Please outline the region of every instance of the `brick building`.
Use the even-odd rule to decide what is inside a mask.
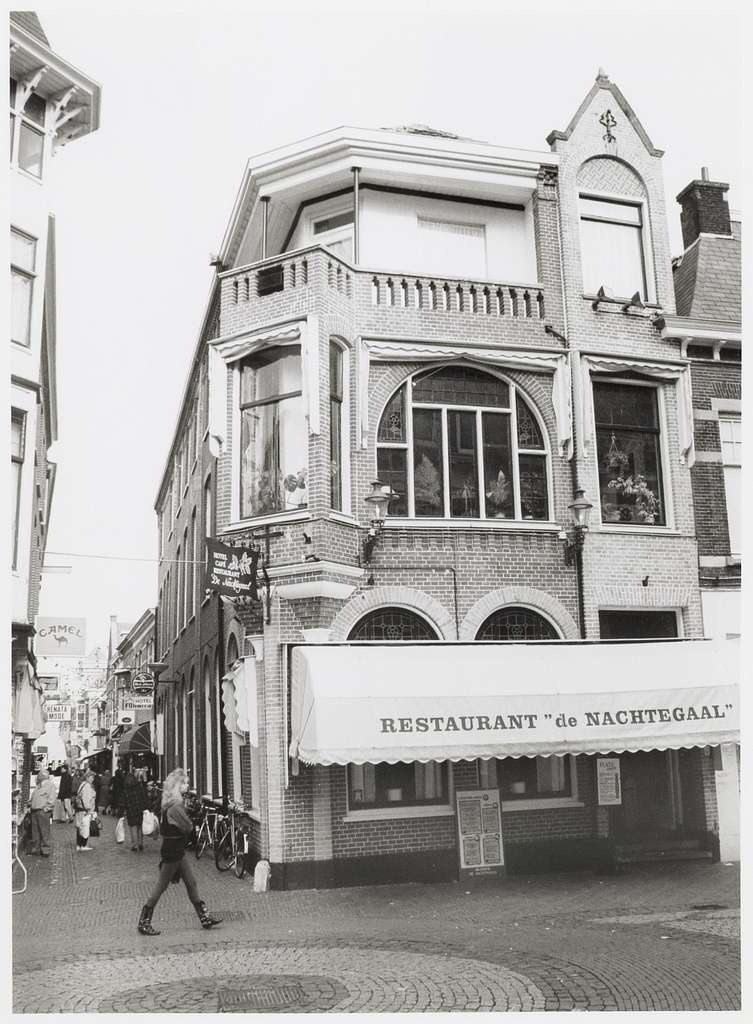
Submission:
[[[455,878],[462,871],[599,866],[636,855],[713,856],[735,831],[727,802],[717,800],[716,748],[735,749],[734,648],[704,643],[691,477],[695,451],[689,363],[680,340],[663,334],[661,318],[677,316],[661,172],[661,156],[617,87],[602,72],[566,130],[549,134],[550,151],[532,152],[480,143],[422,126],[373,131],[343,127],[250,160],[225,236],[157,501],[160,535],[158,653],[165,666],[156,701],[165,724],[165,769],[187,762],[201,788],[242,798],[256,820],[255,843],[278,887],[343,884],[366,880]],[[256,545],[268,580],[256,604],[204,592],[205,537]]]
[[[35,617],[38,611],[42,567],[53,497],[56,467],[49,450],[58,437],[56,364],[55,219],[48,206],[50,180],[54,173],[53,154],[63,146],[96,130],[99,124],[100,86],[53,51],[35,12],[10,12],[11,318],[11,527],[10,546],[11,556],[13,748],[14,768],[23,800],[27,797],[31,742],[44,731],[44,716],[37,679],[33,639]]]
[[[116,616],[111,616],[104,718],[109,737],[107,760],[113,771],[117,767],[118,759],[130,757],[132,765],[154,771],[156,764],[154,753],[154,693],[134,690],[133,681],[135,675],[151,676],[155,659],[155,643],[156,609],[148,608],[133,625],[119,623]]]

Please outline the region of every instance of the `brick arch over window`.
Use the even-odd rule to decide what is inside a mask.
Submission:
[[[642,178],[629,164],[615,157],[599,156],[586,160],[577,171],[577,186],[579,190],[591,190],[601,193],[611,193],[645,199],[648,194]]]
[[[355,596],[338,614],[332,624],[330,638],[332,642],[346,641],[356,623],[369,612],[380,608],[397,606],[419,614],[435,631],[439,639],[454,639],[454,625],[451,613],[435,599],[420,591],[400,586],[385,586],[374,588]]]
[[[523,606],[542,615],[550,620],[564,639],[579,639],[579,631],[576,622],[563,605],[555,598],[545,592],[526,586],[510,586],[490,592],[474,604],[463,620],[460,627],[460,639],[466,641],[475,640],[479,630],[486,620],[496,611],[506,606]]]

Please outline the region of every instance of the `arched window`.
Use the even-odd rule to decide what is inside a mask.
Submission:
[[[189,689],[186,696],[186,729],[187,767],[191,772],[191,787],[198,787],[197,766],[195,752],[195,720],[194,716],[195,700],[195,671],[192,667],[190,678]]]
[[[406,382],[390,399],[380,420],[377,437],[377,471],[380,480],[389,484],[398,495],[390,504],[390,515],[423,518],[550,520],[548,447],[539,419],[517,386],[494,375],[469,366],[451,365],[423,371]]]
[[[437,634],[424,619],[409,610],[398,607],[378,608],[367,614],[355,626],[347,639],[354,640],[413,641],[434,640],[438,639]]]
[[[560,638],[554,626],[541,615],[525,607],[510,606],[499,609],[487,618],[476,635],[476,640],[489,641],[512,641],[555,640]]]
[[[234,634],[231,634],[228,640],[226,664],[226,670],[230,669],[238,659],[239,655],[238,643]]]
[[[211,671],[209,658],[205,656],[203,665],[202,684],[204,704],[203,725],[203,730],[206,760],[205,765],[204,791],[211,794],[215,792],[213,780],[213,722],[214,718],[211,697]]]

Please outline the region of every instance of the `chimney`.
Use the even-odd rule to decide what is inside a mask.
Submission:
[[[704,166],[701,170],[701,179],[694,180],[680,192],[676,198],[681,206],[681,223],[684,247],[688,248],[702,232],[728,236],[732,235],[728,203],[724,197],[729,188],[728,183],[710,181],[708,169]]]

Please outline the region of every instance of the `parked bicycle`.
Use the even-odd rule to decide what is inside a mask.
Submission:
[[[201,817],[195,835],[195,856],[199,860],[207,848],[215,849],[217,843],[218,831],[220,823],[223,818],[222,809],[223,803],[222,799],[216,799],[207,794],[201,796]]]
[[[246,869],[246,862],[249,849],[250,831],[250,820],[241,805],[228,800],[228,814],[222,816],[217,828],[215,844],[215,864],[218,870],[223,872],[233,868],[235,876],[239,879],[243,877]]]

